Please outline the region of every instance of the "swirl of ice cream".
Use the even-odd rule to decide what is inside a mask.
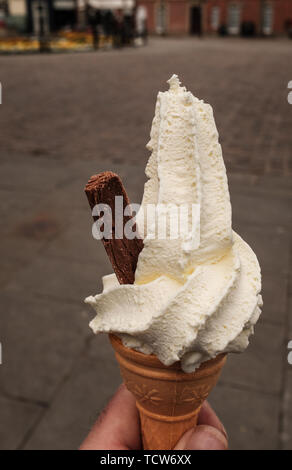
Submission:
[[[86,302],[93,306],[98,315],[89,323],[94,332],[113,332],[121,338],[124,345],[148,354],[153,353],[166,365],[170,365],[180,359],[183,371],[192,372],[203,362],[223,352],[242,352],[247,346],[262,305],[260,268],[256,256],[250,247],[231,228],[231,208],[226,173],[211,106],[196,98],[182,86],[174,74],[169,81],[170,89],[158,95],[148,148],[152,152],[146,168],[147,178],[141,208],[137,216],[137,224],[144,237],[144,247],[139,256],[134,285],[120,285],[114,274],[103,277],[103,293],[86,298]],[[196,222],[173,239],[158,237],[154,223],[167,213],[167,234],[170,227],[172,205],[189,207],[188,218],[189,222],[192,207],[198,207],[199,217]],[[154,212],[146,212],[150,205],[154,206]]]

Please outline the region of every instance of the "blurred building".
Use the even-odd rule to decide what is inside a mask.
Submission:
[[[6,5],[6,11],[5,20],[8,26],[13,29],[18,30],[22,32],[26,29],[26,17],[27,11],[26,4],[26,0],[7,0]]]
[[[126,15],[131,14],[135,5],[135,0],[76,0],[78,9],[78,24],[81,26],[86,23],[86,9],[91,8],[98,10],[102,12],[111,11],[116,11],[120,10]]]
[[[20,32],[25,32],[38,35],[41,23],[45,32],[53,32],[62,29],[73,29],[79,26],[86,26],[86,9],[90,7],[97,10],[116,10],[121,9],[125,13],[133,8],[135,4],[135,0],[0,0],[0,24],[3,16],[8,27],[13,30]],[[1,10],[1,2],[6,5]]]
[[[55,31],[65,27],[71,27],[76,24],[77,8],[77,0],[6,0],[7,8],[5,18],[8,27],[16,32],[26,32],[38,35],[41,21],[43,24],[44,32]]]
[[[189,34],[200,35],[205,33],[209,34],[236,35],[250,36],[259,35],[268,36],[286,34],[291,32],[292,19],[292,0],[137,0],[137,4],[145,6],[148,14],[148,29],[150,33],[165,34]]]
[[[102,11],[114,11],[120,10],[127,14],[136,6],[144,9],[143,17],[147,18],[147,28],[149,33],[182,35],[189,34],[197,35],[206,34],[211,34],[253,36],[268,36],[288,34],[292,37],[292,0],[0,0],[0,35],[6,25],[10,31],[38,34],[40,27],[46,32],[52,32],[66,29],[85,28],[88,22],[86,11],[90,8]]]

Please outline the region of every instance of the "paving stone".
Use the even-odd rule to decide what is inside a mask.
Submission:
[[[272,197],[284,196],[290,199],[292,195],[291,177],[287,176],[271,174],[257,175],[252,173],[230,172],[228,175],[228,181],[232,200],[233,194],[237,193],[242,194],[248,194],[257,197],[263,196],[271,198]]]
[[[13,259],[9,260],[4,258],[1,262],[0,281],[0,288],[2,288],[6,286],[12,280],[13,280],[15,274],[20,271],[22,267],[19,262],[20,261],[11,260]]]
[[[289,337],[292,341],[292,293],[289,293],[288,300],[288,321]]]
[[[222,421],[227,431],[229,438],[229,445],[231,450],[274,450],[279,448],[278,425],[279,401],[276,396],[269,396],[258,392],[250,391],[223,385],[219,383],[210,394],[209,401]]]
[[[88,351],[79,359],[71,375],[62,388],[60,392],[26,444],[24,449],[74,449],[78,448],[97,418],[100,412],[114,393],[121,382],[119,369],[109,342],[106,335],[99,335],[91,340]]]
[[[0,252],[1,259],[4,260],[9,258],[9,260],[18,261],[21,266],[28,264],[38,256],[44,246],[61,235],[63,231],[67,229],[70,220],[72,220],[75,211],[68,212],[60,210],[57,203],[55,207],[44,199],[39,199],[36,193],[31,193],[36,200],[30,205],[29,210],[23,210],[18,203],[17,210],[9,210],[7,215],[8,219],[2,229]]]
[[[88,261],[93,263],[96,259],[96,266],[101,262],[103,257],[105,265],[107,262],[107,255],[101,243],[92,236],[92,227],[93,221],[89,207],[87,211],[76,210],[71,216],[66,228],[60,236],[48,243],[43,247],[42,252],[45,256],[56,257],[61,259],[66,258],[70,260],[75,260],[84,263]]]
[[[2,344],[2,357],[3,363],[0,367],[0,387],[7,395],[15,398],[28,399],[47,403],[51,400],[54,393],[59,384],[69,372],[84,346],[85,339],[89,334],[88,322],[92,315],[82,304],[78,305],[38,298],[24,290],[20,290],[14,295],[6,294],[1,296],[2,314],[0,318],[0,340]]]
[[[265,195],[265,197],[257,197],[253,195],[248,195],[247,192],[239,194],[233,193],[231,200],[233,209],[233,217],[236,222],[238,218],[241,223],[253,224],[257,225],[260,224],[264,226],[272,227],[275,226],[284,227],[286,226],[291,227],[292,220],[291,211],[291,206],[292,198],[285,196],[278,195],[276,198],[273,194],[269,196]]]
[[[4,154],[1,164],[1,174],[2,178],[0,183],[0,187],[2,190],[13,191],[20,205],[22,205],[22,195],[29,193],[31,198],[35,192],[38,197],[41,195],[46,196],[49,192],[54,190],[57,184],[61,184],[64,180],[68,166],[67,162],[53,160],[48,158],[42,158],[40,165],[37,158],[35,155],[27,155],[25,159],[18,153],[10,154],[10,158],[6,160]],[[70,178],[74,177],[70,171]],[[14,165],[10,164],[13,159]],[[15,170],[15,166],[17,167],[17,171]]]
[[[42,411],[41,407],[35,404],[25,403],[13,400],[0,396],[0,412],[1,416],[0,425],[0,450],[15,450],[20,446],[23,438],[33,427]]]
[[[276,277],[287,278],[289,271],[289,258],[286,254],[289,252],[290,240],[290,233],[285,230],[275,228],[267,229],[263,229],[262,227],[254,226],[239,222],[232,225],[234,229],[251,247],[256,254],[260,264],[263,275],[271,275]]]
[[[7,260],[11,265],[11,269],[14,269],[16,272],[30,264],[39,257],[41,253],[44,248],[48,243],[50,239],[56,237],[44,234],[44,236],[37,239],[30,237],[23,236],[18,233],[10,233],[12,234],[3,235],[1,238],[0,255],[3,261]]]
[[[250,340],[250,344],[245,352],[241,354],[229,354],[227,362],[222,373],[222,381],[244,387],[248,389],[260,391],[264,393],[279,393],[281,388],[282,380],[282,362],[286,354],[287,345],[285,343],[285,329],[280,326],[265,324],[262,320],[256,325],[255,334]]]
[[[263,313],[263,318],[265,322],[270,322],[274,324],[282,324],[286,325],[287,319],[287,290],[288,280],[284,277],[279,277],[277,271],[272,275],[263,273],[262,282],[262,295],[264,300]]]
[[[20,194],[20,192],[15,193],[14,191],[6,189],[0,189],[0,206],[1,228],[1,233],[7,233],[19,220],[24,220],[28,217],[34,212],[34,208],[39,204],[40,197],[37,193],[29,192]]]
[[[285,386],[285,390],[283,404],[283,427],[281,439],[282,445],[282,449],[288,450],[292,450],[292,365],[287,365]]]
[[[204,42],[181,41],[182,55],[177,44],[162,43],[155,40],[150,47],[142,51],[124,51],[119,56],[114,52],[99,56],[97,61],[93,63],[91,54],[84,54],[78,61],[80,80],[76,80],[75,62],[71,57],[62,62],[56,57],[50,58],[50,65],[44,60],[37,58],[22,63],[22,82],[27,92],[21,99],[15,97],[13,75],[15,71],[13,63],[2,60],[5,64],[3,78],[10,106],[5,115],[4,128],[5,134],[4,149],[32,153],[60,158],[85,158],[91,155],[95,159],[99,148],[104,149],[100,151],[99,159],[103,158],[106,151],[125,156],[127,160],[137,158],[137,153],[143,144],[141,129],[150,124],[157,87],[156,82],[163,86],[166,77],[176,69],[181,73],[187,85],[196,88],[198,94],[214,104],[218,113],[218,121],[229,125],[228,134],[238,132],[258,118],[260,130],[265,129],[265,122],[270,114],[284,113],[287,108],[287,101],[283,99],[286,92],[282,84],[286,79],[288,68],[283,59],[289,50],[289,43],[282,43],[280,48],[273,47],[271,55],[265,52],[261,45],[253,44],[253,50],[248,49],[238,53],[242,45],[218,44],[213,40]],[[267,82],[266,71],[272,62],[278,65],[278,75],[269,77],[270,87],[257,86],[253,84]],[[263,132],[250,128],[249,142],[253,142]],[[29,123],[25,121],[28,109],[35,101],[40,106],[32,111]],[[116,70],[127,72],[120,79],[119,87],[115,86]],[[238,108],[236,115],[238,125],[230,127],[234,108]],[[193,60],[186,60],[187,56],[193,57],[194,52],[201,67],[194,68]],[[286,132],[284,127],[276,136],[276,142],[280,143]],[[237,148],[243,148],[243,138],[236,138]],[[249,79],[241,78],[249,66]],[[54,68],[58,67],[58,82],[55,81]],[[56,112],[62,114],[62,122],[57,119]],[[126,155],[125,146],[133,150]],[[260,117],[265,109],[265,121]],[[143,94],[139,85],[143,83]],[[261,140],[265,142],[265,132]],[[101,114],[105,119],[98,119]],[[94,79],[98,73],[99,80]],[[70,88],[70,99],[67,93]],[[233,106],[225,105],[233,102]],[[130,66],[134,62],[136,67]],[[236,56],[236,68],[234,62]]]
[[[101,275],[106,274],[111,272],[109,264],[105,257],[103,252],[97,250],[97,254],[101,254],[100,262],[95,261],[84,263],[67,259],[63,259],[48,257],[41,255],[36,259],[27,267],[20,271],[10,283],[5,287],[5,291],[15,295],[24,290],[30,292],[39,296],[48,297],[66,302],[76,302],[81,306],[85,297],[98,292],[101,288]]]

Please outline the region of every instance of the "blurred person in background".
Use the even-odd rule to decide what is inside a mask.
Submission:
[[[287,34],[290,39],[292,39],[292,19],[287,19],[285,23],[285,27]]]
[[[132,9],[128,9],[124,11],[124,33],[123,44],[126,45],[133,45],[135,36],[135,18]]]
[[[102,13],[102,19],[101,21],[106,44],[109,44],[109,39],[113,36],[114,28],[114,23],[115,21],[114,16],[111,10],[104,10]]]
[[[6,33],[6,26],[5,17],[5,13],[4,11],[0,9],[0,37],[4,37]]]
[[[118,48],[122,47],[123,43],[124,33],[124,19],[123,10],[119,9],[118,9],[114,11],[113,32],[113,47]]]
[[[92,35],[93,45],[94,50],[98,50],[99,46],[99,29],[101,22],[101,15],[100,10],[97,10],[89,5],[87,7],[87,19],[88,23],[90,26]]]
[[[147,11],[145,7],[146,6],[139,5],[136,10],[135,14],[136,34],[136,44],[139,45],[145,45],[147,42],[148,35],[147,24]]]

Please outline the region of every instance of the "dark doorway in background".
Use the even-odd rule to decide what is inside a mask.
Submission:
[[[190,34],[200,36],[202,31],[201,30],[201,8],[198,6],[194,6],[196,7],[191,7],[190,12]]]

